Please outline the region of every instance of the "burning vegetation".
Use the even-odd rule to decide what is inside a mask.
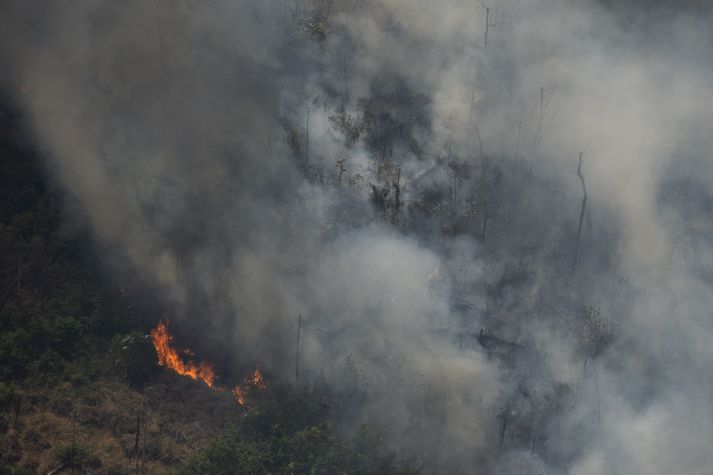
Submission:
[[[165,323],[161,321],[151,332],[152,342],[158,356],[158,366],[164,366],[180,375],[189,377],[196,381],[201,381],[211,388],[222,391],[227,388],[214,385],[216,377],[213,364],[209,362],[197,362],[190,360],[185,363],[181,355],[194,356],[193,352],[189,349],[178,350],[172,346],[173,336],[171,336]],[[257,366],[252,375],[246,378],[243,383],[230,389],[239,405],[246,405],[248,392],[252,388],[263,389],[267,387],[261,371]]]
[[[258,366],[251,377],[246,378],[242,385],[235,386],[232,390],[232,392],[237,402],[241,405],[245,405],[247,401],[247,396],[249,388],[266,389],[266,383]]]
[[[195,363],[192,361],[184,362],[179,353],[191,356],[194,354],[189,350],[179,351],[171,346],[173,338],[169,333],[166,324],[161,321],[151,332],[152,341],[158,356],[158,364],[166,367],[181,375],[189,377],[197,381],[201,381],[210,387],[214,389],[215,375],[213,364],[206,362]]]

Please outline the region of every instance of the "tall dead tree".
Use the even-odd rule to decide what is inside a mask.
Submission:
[[[395,199],[394,206],[395,210],[398,211],[400,207],[401,203],[400,198],[401,187],[400,183],[401,169],[400,166],[397,171],[396,176],[392,180],[392,185],[394,189],[394,195]]]
[[[585,213],[588,197],[585,181],[582,172],[583,153],[580,151],[577,173],[580,180],[583,194],[578,227],[572,264],[572,272],[574,272],[578,264],[580,251],[581,237],[583,225],[583,221]]]
[[[500,444],[501,448],[504,445],[507,426],[508,418],[507,419],[508,413],[508,407],[503,407],[499,413],[496,418],[502,419],[500,431]]]
[[[296,383],[299,384],[299,370],[300,348],[300,337],[302,325],[302,319],[301,314],[298,317],[297,335],[296,344],[295,368]]]
[[[498,23],[491,19],[491,7],[485,0],[481,0],[481,8],[485,11],[484,32],[484,46],[487,51],[488,44],[488,40],[490,28],[498,26]],[[494,10],[493,15],[494,17]]]
[[[71,474],[74,475],[75,471],[75,460],[77,457],[76,441],[75,430],[76,423],[77,409],[75,408],[72,414],[71,437],[71,457],[70,461],[71,465]]]
[[[135,442],[134,447],[135,469],[137,475],[139,474],[140,466],[140,462],[139,451],[140,443],[141,421],[141,416],[140,412],[137,416],[136,425]]]
[[[481,177],[485,176],[486,168],[486,158],[484,154],[482,141],[478,126],[474,121],[473,123],[473,128],[475,133],[478,140],[479,151],[481,167]]]
[[[534,141],[534,147],[536,151],[539,150],[540,145],[542,140],[543,128],[543,122],[547,111],[552,100],[552,98],[557,89],[558,84],[556,82],[549,91],[549,95],[546,96],[546,92],[544,84],[540,87],[540,109],[536,133]]]
[[[309,122],[311,109],[311,105],[309,105],[307,111],[306,119],[305,134],[305,168],[307,171],[309,164]]]
[[[520,146],[521,131],[522,127],[522,123],[521,119],[518,123],[518,130],[516,144],[516,150],[514,155],[513,164],[513,175],[515,175],[519,158]]]

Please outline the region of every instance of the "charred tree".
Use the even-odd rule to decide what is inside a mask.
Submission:
[[[481,8],[485,11],[484,28],[484,47],[487,52],[489,33],[491,28],[498,26],[498,23],[492,20],[491,15],[491,6],[483,0],[481,0]]]

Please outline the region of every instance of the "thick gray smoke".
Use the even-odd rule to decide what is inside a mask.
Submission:
[[[353,419],[382,425],[404,455],[420,457],[428,473],[705,474],[713,467],[713,352],[710,348],[713,299],[713,161],[709,156],[713,118],[710,17],[701,7],[620,5],[615,9],[593,1],[539,0],[402,0],[79,1],[5,4],[0,29],[5,82],[20,88],[54,175],[119,272],[135,273],[157,288],[177,324],[200,329],[204,340],[216,342],[228,367],[244,368],[258,362],[276,379],[293,379],[297,315],[304,317],[301,384],[323,379],[354,396]],[[587,197],[578,244],[582,189],[577,170],[580,151]]]

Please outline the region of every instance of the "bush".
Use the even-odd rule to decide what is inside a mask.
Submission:
[[[118,336],[113,339],[111,347],[111,351],[115,366],[122,376],[134,387],[140,388],[158,372],[157,359],[157,355],[152,343],[149,335],[135,332],[128,335]]]
[[[32,372],[37,376],[47,374],[51,374],[56,375],[61,373],[64,369],[65,361],[57,352],[51,349],[49,349],[42,353],[36,361],[32,363],[31,368]]]
[[[0,382],[0,433],[4,433],[8,428],[13,417],[13,413],[17,410],[20,396],[17,392],[16,386]]]
[[[19,468],[13,468],[9,466],[0,463],[0,475],[33,475],[34,473],[32,470]]]
[[[58,448],[56,457],[58,462],[66,467],[69,467],[83,471],[89,471],[97,468],[102,465],[99,460],[91,455],[88,450],[80,446],[74,445],[71,445]]]
[[[339,437],[331,419],[337,419],[332,411],[331,397],[327,392],[318,390],[290,391],[282,389],[253,401],[253,405],[239,422],[211,443],[209,447],[189,461],[183,468],[182,474],[254,474],[271,473],[316,474],[348,473],[353,474],[406,474],[419,472],[409,466],[397,461],[394,454],[386,449],[383,440],[374,432],[365,427],[361,428],[350,438]]]

